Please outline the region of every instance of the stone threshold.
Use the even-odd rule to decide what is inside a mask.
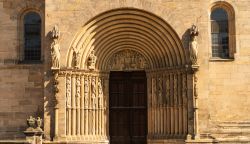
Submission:
[[[219,143],[219,141],[214,139],[193,139],[195,140],[191,139],[193,140],[188,140],[184,141],[187,143],[185,144],[214,144]]]
[[[0,140],[0,144],[31,144],[25,140]]]

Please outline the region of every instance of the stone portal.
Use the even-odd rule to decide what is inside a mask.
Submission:
[[[127,123],[123,118],[125,125],[131,129],[137,126],[142,128],[142,131],[134,135],[129,134],[129,140],[133,140],[133,136],[141,136],[140,140],[149,143],[165,142],[171,139],[178,139],[184,142],[187,135],[194,135],[194,108],[193,104],[194,86],[194,79],[193,72],[189,64],[189,60],[178,36],[172,28],[163,20],[155,15],[141,10],[128,8],[123,8],[110,11],[99,15],[86,24],[80,32],[76,35],[68,52],[67,61],[67,67],[61,68],[58,79],[66,83],[58,85],[59,89],[65,87],[65,91],[59,91],[60,98],[58,98],[58,114],[59,112],[58,123],[59,127],[56,136],[60,141],[94,143],[108,143],[113,141],[117,135],[113,134],[117,130],[122,132],[122,128],[117,129],[119,121],[110,118],[123,110],[115,112],[113,101],[117,96],[113,96],[116,91],[120,92],[113,84],[113,71],[124,73],[133,73],[133,71],[144,71],[144,75],[143,82],[140,86],[144,86],[146,96],[141,99],[145,103],[135,103],[134,106],[128,107],[129,111],[134,107],[138,108],[142,104],[144,114],[138,114],[140,117],[135,117],[127,116],[128,119],[135,118],[135,123]],[[135,115],[137,114],[127,112],[123,115]],[[133,81],[134,76],[125,79]],[[127,109],[118,104],[117,109],[121,108]],[[130,93],[135,89],[129,89]],[[133,103],[133,100],[128,103]]]

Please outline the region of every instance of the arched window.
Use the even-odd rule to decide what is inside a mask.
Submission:
[[[211,14],[211,28],[212,46],[212,57],[219,58],[229,58],[230,54],[229,53],[229,30],[228,15],[226,11],[224,9],[220,8],[217,8],[213,10]]]
[[[218,1],[214,3],[212,3],[211,8],[210,18],[211,22],[211,54],[212,60],[234,59],[234,56],[236,52],[236,39],[235,18],[235,11],[233,7],[230,3],[223,1]]]
[[[35,12],[29,12],[23,16],[24,28],[24,39],[23,37],[24,43],[24,61],[37,61],[41,60],[41,19],[40,15]]]

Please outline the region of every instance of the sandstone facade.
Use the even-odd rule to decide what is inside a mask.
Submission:
[[[96,85],[100,79],[104,85],[103,96],[108,98],[109,71],[113,69],[120,69],[114,66],[109,66],[109,58],[127,48],[118,44],[122,43],[133,45],[130,49],[134,49],[146,58],[148,66],[140,65],[134,69],[145,69],[148,80],[148,97],[153,96],[154,84],[160,89],[158,78],[166,81],[166,75],[177,74],[176,91],[178,96],[185,91],[178,87],[184,80],[178,77],[186,77],[187,82],[186,89],[189,104],[186,108],[188,115],[186,119],[187,125],[187,133],[179,125],[179,130],[194,137],[189,140],[185,138],[164,137],[164,133],[156,138],[151,124],[158,123],[148,110],[148,127],[153,136],[148,138],[148,143],[186,143],[214,143],[250,143],[250,119],[249,114],[250,96],[250,48],[249,44],[250,40],[250,0],[136,0],[0,0],[0,91],[0,139],[5,142],[9,140],[23,141],[25,137],[23,132],[26,128],[26,119],[31,115],[36,117],[40,115],[44,120],[44,141],[48,143],[53,141],[68,142],[108,143],[108,100],[105,108],[100,106],[101,128],[99,137],[93,134],[87,138],[80,132],[85,129],[76,127],[81,125],[81,109],[79,101],[79,114],[77,110],[78,105],[70,105],[69,109],[73,108],[69,115],[67,110],[67,79],[71,80],[70,95],[76,95],[79,90],[79,97],[83,97],[85,93],[83,85],[88,78],[90,87],[93,78]],[[234,15],[235,30],[232,36],[236,41],[231,42],[232,54],[231,59],[212,59],[211,40],[210,14],[212,7],[221,5],[229,7]],[[34,11],[40,14],[42,21],[42,42],[41,63],[29,64],[19,62],[22,55],[22,19],[22,15],[29,11]],[[56,80],[60,83],[55,85],[53,81],[55,76],[51,70],[51,31],[56,24],[60,31],[60,68],[59,76]],[[197,38],[198,48],[198,71],[189,62],[189,35],[188,31],[193,23],[199,28],[199,34]],[[94,70],[89,69],[88,59],[92,50],[95,50],[96,61]],[[73,53],[79,51],[81,55],[78,66]],[[104,35],[116,30],[109,39]],[[58,93],[54,92],[53,87],[60,89]],[[75,121],[69,129],[68,122]],[[170,80],[175,84],[174,76]],[[77,85],[79,77],[81,85]],[[133,35],[133,30],[136,31],[137,35]],[[193,80],[197,76],[197,83]],[[198,99],[194,97],[196,91]],[[159,96],[160,90],[155,95]],[[124,32],[124,36],[118,36]],[[175,95],[173,91],[170,95]],[[159,123],[159,128],[163,126]],[[96,93],[99,94],[97,87]],[[133,26],[129,27],[132,22]]]

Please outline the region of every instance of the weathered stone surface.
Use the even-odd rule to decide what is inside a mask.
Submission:
[[[152,13],[161,18],[170,25],[172,29],[176,32],[184,48],[188,50],[189,37],[187,31],[189,27],[193,24],[197,25],[199,29],[199,35],[197,41],[199,49],[198,56],[199,71],[197,73],[198,80],[197,82],[199,110],[198,116],[199,120],[199,132],[213,138],[230,143],[236,143],[240,141],[249,142],[250,120],[249,116],[250,106],[250,45],[250,0],[224,0],[234,7],[235,14],[236,32],[235,56],[233,60],[222,61],[218,60],[211,60],[210,19],[209,20],[210,10],[213,3],[220,0],[106,0],[0,0],[0,140],[25,138],[22,132],[25,128],[25,120],[30,115],[43,117],[44,121],[44,127],[45,137],[48,141],[53,137],[54,129],[54,110],[55,100],[53,93],[52,84],[50,80],[52,75],[50,69],[51,65],[50,54],[50,49],[51,41],[49,32],[51,31],[54,25],[58,25],[61,32],[60,45],[61,49],[60,67],[67,68],[70,64],[67,63],[70,56],[70,51],[72,44],[78,37],[85,25],[101,13],[118,8],[133,8]],[[21,50],[20,33],[21,16],[25,12],[32,9],[39,12],[42,18],[42,58],[43,60],[41,64],[27,64],[19,63]],[[64,138],[63,134],[66,130],[66,79],[60,76],[58,85],[59,91],[58,106],[61,108],[58,112],[59,116],[58,119],[60,124],[64,125],[63,127],[59,126],[59,137]],[[141,44],[142,50],[146,47],[147,39]],[[157,143],[167,143],[167,141],[158,141]],[[78,46],[87,47],[83,43]],[[90,53],[87,50],[85,57]],[[195,143],[195,141],[189,141],[188,143]],[[83,68],[87,63],[82,63]],[[90,39],[86,39],[86,43],[90,41]],[[145,37],[152,35],[148,33]],[[208,139],[203,141],[209,143]],[[154,49],[158,47],[150,46]],[[98,52],[96,56],[101,56]],[[193,86],[188,86],[189,89]]]

